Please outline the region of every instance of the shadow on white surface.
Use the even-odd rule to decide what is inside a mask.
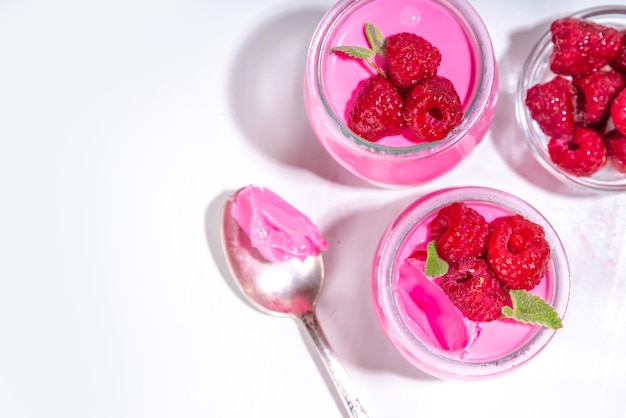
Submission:
[[[499,73],[500,77],[499,96],[496,114],[491,130],[491,134],[496,148],[506,163],[525,180],[545,190],[562,195],[572,197],[588,196],[591,192],[585,190],[563,182],[547,171],[535,158],[526,142],[523,131],[516,118],[516,104],[517,86],[521,71],[527,56],[537,41],[549,27],[550,20],[536,24],[531,27],[512,33],[509,42],[507,49],[498,62]]]
[[[326,283],[319,302],[319,312],[320,320],[326,329],[330,340],[344,362],[377,373],[389,373],[420,380],[435,380],[435,378],[423,372],[412,365],[396,350],[385,336],[379,323],[373,305],[371,287],[372,260],[380,238],[387,227],[399,212],[423,192],[416,191],[408,193],[408,197],[371,209],[358,211],[338,220],[324,232],[330,246],[325,255],[326,267]]]
[[[223,210],[226,202],[229,197],[235,190],[230,191],[224,191],[218,195],[210,202],[205,211],[204,224],[205,234],[209,250],[221,277],[231,290],[238,298],[243,303],[255,310],[261,312],[257,307],[253,305],[241,291],[230,270],[225,255],[221,237],[221,229]]]
[[[303,84],[308,47],[314,32],[325,11],[321,9],[298,9],[286,12],[261,22],[244,41],[236,55],[232,65],[229,87],[230,107],[245,138],[260,152],[281,163],[306,169],[332,182],[359,187],[370,187],[366,182],[350,174],[328,155],[316,138],[309,124],[303,98]]]

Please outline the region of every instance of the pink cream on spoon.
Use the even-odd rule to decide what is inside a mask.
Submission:
[[[250,185],[243,188],[237,192],[235,202],[232,208],[231,215],[240,227],[248,236],[253,247],[257,249],[264,258],[272,262],[281,262],[296,258],[302,261],[310,256],[317,256],[323,250],[327,249],[328,245],[318,229],[306,216],[269,189]]]

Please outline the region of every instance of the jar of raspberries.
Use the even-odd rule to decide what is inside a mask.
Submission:
[[[455,168],[483,139],[494,117],[497,94],[497,71],[491,39],[485,25],[470,3],[464,0],[339,0],[322,18],[313,36],[308,53],[304,86],[304,98],[310,124],[317,138],[329,154],[342,166],[355,175],[381,186],[400,186],[420,184],[439,177]]]

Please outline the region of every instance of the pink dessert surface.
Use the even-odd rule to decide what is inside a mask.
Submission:
[[[396,289],[396,296],[406,315],[411,321],[413,331],[420,336],[422,340],[428,341],[443,350],[464,355],[465,351],[474,341],[477,336],[478,328],[464,317],[460,310],[454,305],[437,284],[424,275],[425,263],[412,258],[403,261],[399,268],[399,277]]]
[[[316,256],[323,250],[327,249],[328,245],[315,224],[306,216],[269,189],[250,185],[245,187],[238,191],[232,209],[231,214],[239,226],[248,236],[252,244],[266,260],[273,262],[281,262],[296,258],[302,260],[310,256]]]
[[[372,23],[380,29],[383,35],[387,36],[402,32],[412,32],[424,38],[438,48],[443,57],[437,74],[451,80],[460,97],[465,110],[469,105],[477,84],[475,71],[476,65],[472,47],[464,29],[450,12],[436,2],[417,0],[400,0],[392,2],[377,1],[365,3],[339,24],[329,41],[330,47],[343,46],[359,46],[368,47],[363,28],[366,23]],[[323,75],[328,98],[333,111],[346,122],[353,105],[359,86],[374,73],[371,67],[363,61],[340,54],[332,54],[327,58]],[[416,146],[416,138],[410,138],[410,134],[405,129],[405,133],[380,139],[376,144],[394,147]]]
[[[523,323],[508,319],[502,319],[489,322],[478,322],[470,321],[462,315],[436,283],[436,279],[425,277],[425,261],[414,259],[407,260],[415,250],[425,250],[428,238],[428,225],[437,212],[426,217],[411,230],[398,252],[398,266],[394,275],[394,295],[402,318],[412,333],[432,350],[448,358],[467,361],[489,361],[515,351],[529,341],[541,326]],[[551,262],[548,272],[541,282],[531,292],[549,302],[554,298],[554,270]],[[512,213],[502,208],[485,202],[465,202],[468,206],[473,208],[483,215],[488,222],[494,219]]]

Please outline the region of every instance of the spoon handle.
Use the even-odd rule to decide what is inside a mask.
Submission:
[[[354,391],[350,385],[346,374],[336,355],[332,349],[317,319],[315,311],[309,310],[303,314],[300,318],[308,330],[323,361],[334,383],[336,388],[342,399],[344,405],[352,418],[367,418],[368,416],[360,402],[354,394]]]

